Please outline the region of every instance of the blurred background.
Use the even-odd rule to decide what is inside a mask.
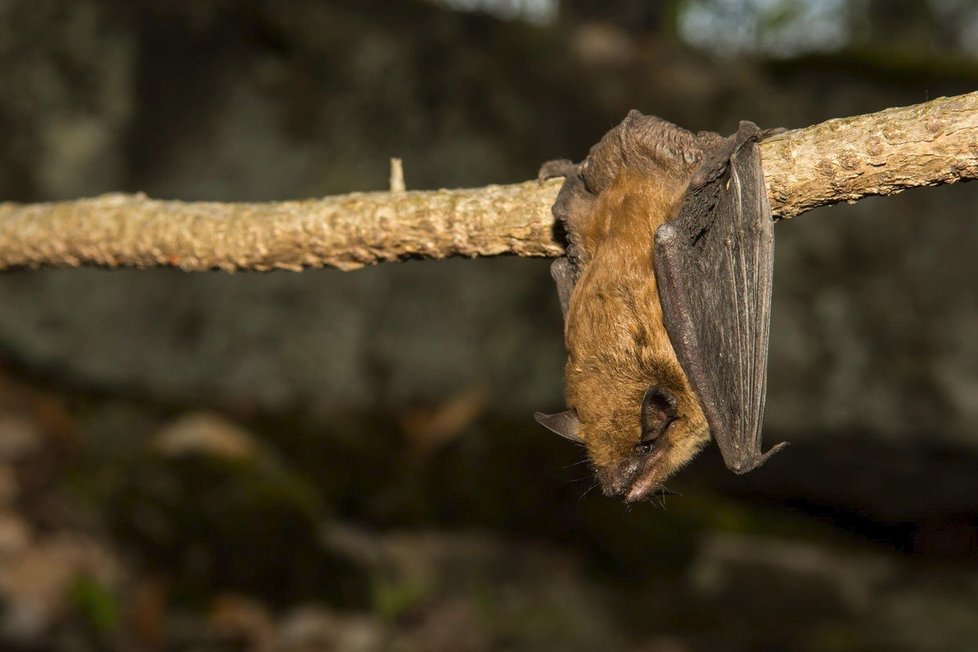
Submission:
[[[978,636],[978,184],[962,184],[822,209],[778,225],[766,442],[791,441],[792,447],[747,477],[729,475],[713,448],[680,474],[664,503],[626,506],[595,491],[582,451],[535,425],[532,412],[562,408],[563,349],[559,309],[544,260],[508,258],[391,264],[355,272],[199,273],[89,269],[8,272],[0,275],[0,649],[18,651],[609,650],[663,652],[730,650],[968,650]],[[462,187],[527,180],[548,158],[578,158],[633,107],[689,127],[731,133],[740,119],[789,128],[975,90],[978,85],[978,3],[974,0],[604,0],[139,0],[1,0],[0,5],[0,199],[33,202],[128,190],[182,200],[280,200],[386,188],[389,156],[403,157],[408,188]]]

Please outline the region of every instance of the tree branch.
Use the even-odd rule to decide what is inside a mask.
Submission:
[[[563,247],[555,238],[550,208],[562,181],[553,180],[472,189],[381,193],[357,193],[314,200],[267,203],[236,203],[157,201],[138,195],[111,194],[91,199],[43,204],[0,204],[0,270],[19,267],[99,265],[141,267],[172,266],[187,270],[269,270],[327,266],[348,270],[389,260],[508,254],[550,257],[561,255]],[[774,215],[787,219],[819,206],[875,195],[890,195],[911,187],[937,185],[978,178],[978,94],[974,93],[824,123],[780,134],[760,144],[768,194]]]

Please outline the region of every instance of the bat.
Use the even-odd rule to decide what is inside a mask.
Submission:
[[[711,132],[692,133],[662,119],[633,111],[591,149],[587,158],[577,165],[563,159],[543,164],[540,178],[565,177],[552,211],[568,235],[567,255],[550,266],[564,315],[566,348],[565,397],[569,410],[555,414],[536,413],[537,421],[554,432],[585,446],[605,495],[620,495],[631,503],[664,491],[664,481],[691,460],[714,436],[728,469],[741,474],[758,467],[787,444],[782,443],[761,454],[761,426],[764,405],[773,262],[773,228],[757,143],[765,134],[754,123],[742,122],[736,134],[726,138]]]

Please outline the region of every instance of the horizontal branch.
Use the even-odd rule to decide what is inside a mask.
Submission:
[[[761,149],[768,193],[773,212],[781,218],[791,218],[814,208],[843,201],[854,202],[870,195],[891,195],[913,187],[941,185],[978,178],[978,91],[964,95],[938,99],[913,106],[887,109],[876,113],[827,121],[807,128],[790,131],[762,142]]]
[[[172,266],[187,270],[259,270],[331,267],[348,270],[379,262],[412,258],[476,257],[503,254],[551,257],[561,255],[563,247],[555,238],[550,208],[562,181],[554,180],[456,190],[358,193],[313,200],[263,203],[184,202],[151,200],[143,195],[110,194],[91,199],[43,204],[0,204],[0,268],[91,265],[142,267]],[[827,122],[778,135],[760,144],[768,193],[773,212],[784,219],[819,206],[874,195],[889,195],[911,187],[937,185],[978,178],[978,96],[977,92],[922,104]]]

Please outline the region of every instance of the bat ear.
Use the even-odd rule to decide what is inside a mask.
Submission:
[[[641,411],[642,438],[643,442],[654,439],[661,435],[676,418],[676,408],[677,400],[674,394],[661,386],[656,385],[649,388],[644,394]]]
[[[584,443],[579,433],[580,423],[575,411],[570,410],[554,414],[547,414],[540,412],[536,412],[534,416],[538,423],[544,426],[553,432],[569,440],[579,443]]]

